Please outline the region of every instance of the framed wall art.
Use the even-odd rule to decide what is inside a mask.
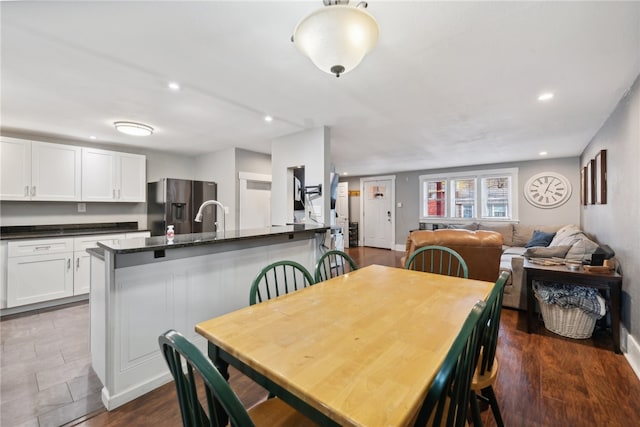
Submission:
[[[585,166],[581,168],[580,173],[580,181],[581,185],[580,192],[580,204],[584,206],[588,205],[587,204],[587,167]]]
[[[595,173],[595,159],[590,159],[587,164],[587,204],[591,205],[595,203],[595,187],[594,183]]]
[[[606,172],[607,174],[606,165],[606,150],[601,150],[595,157],[594,161],[595,165],[594,189],[595,195],[595,204],[607,204],[607,195]]]

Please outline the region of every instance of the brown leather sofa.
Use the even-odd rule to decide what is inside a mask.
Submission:
[[[461,229],[441,229],[432,231],[424,230],[412,231],[407,238],[406,253],[402,260],[403,267],[410,253],[424,246],[435,245],[451,248],[460,254],[467,264],[470,279],[474,279],[495,282],[498,278],[500,270],[500,260],[502,253],[503,237],[500,233],[493,231],[473,231]]]

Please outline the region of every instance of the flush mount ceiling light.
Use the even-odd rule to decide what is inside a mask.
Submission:
[[[126,121],[118,121],[114,123],[115,128],[120,132],[128,135],[139,136],[150,136],[153,132],[153,128],[147,125],[139,123]]]
[[[543,93],[538,96],[538,100],[544,102],[544,101],[548,101],[554,98],[554,93],[550,92],[547,92]]]
[[[310,58],[316,66],[325,72],[339,76],[352,70],[361,62],[365,55],[371,51],[378,41],[379,31],[377,21],[363,9],[367,7],[367,2],[360,2],[354,7],[348,5],[349,0],[322,0],[325,6],[302,19],[295,28],[292,41],[301,52]]]

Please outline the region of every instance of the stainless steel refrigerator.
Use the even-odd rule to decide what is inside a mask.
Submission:
[[[216,200],[217,194],[217,184],[213,182],[186,180],[180,179],[164,178],[156,182],[148,182],[147,222],[153,236],[165,235],[167,225],[174,225],[175,234],[183,234],[215,231],[216,213],[216,205],[210,205],[204,209],[202,223],[193,221],[201,204],[207,200]]]

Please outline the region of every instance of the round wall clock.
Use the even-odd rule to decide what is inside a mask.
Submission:
[[[544,172],[532,176],[526,183],[524,189],[524,195],[528,202],[537,207],[544,208],[555,208],[565,203],[571,197],[571,185],[568,179],[563,175],[553,172]]]

